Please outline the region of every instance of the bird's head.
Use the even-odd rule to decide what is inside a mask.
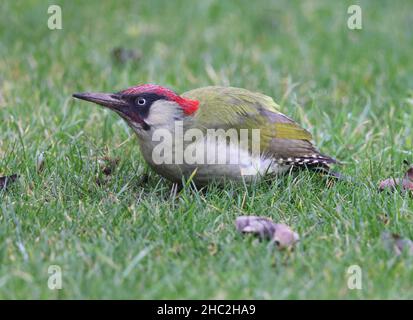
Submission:
[[[197,111],[199,105],[198,101],[185,98],[180,96],[171,90],[162,86],[150,84],[145,84],[132,87],[116,93],[79,93],[73,94],[73,97],[84,100],[96,103],[112,110],[119,114],[136,132],[147,131],[153,128],[159,128],[172,126],[175,120],[181,120]]]

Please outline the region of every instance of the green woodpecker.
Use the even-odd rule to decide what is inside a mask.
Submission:
[[[322,154],[313,146],[311,134],[278,110],[278,106],[271,97],[241,88],[213,86],[191,90],[180,95],[165,87],[149,84],[143,84],[115,93],[75,93],[74,97],[104,106],[120,115],[137,135],[143,157],[157,173],[173,182],[182,182],[182,178],[190,178],[198,185],[205,185],[212,181],[237,180],[250,180],[260,178],[268,174],[273,175],[286,172],[292,168],[328,169],[329,164],[337,162],[332,158]]]

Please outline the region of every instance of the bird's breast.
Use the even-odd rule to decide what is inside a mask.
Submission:
[[[151,132],[144,136],[138,136],[143,157],[155,171],[169,180],[176,182],[182,181],[182,177],[189,178],[196,171],[193,180],[201,185],[208,183],[213,180],[217,181],[230,180],[251,180],[259,178],[268,174],[276,174],[284,172],[288,170],[290,166],[281,165],[269,158],[262,156],[260,152],[254,153],[252,148],[247,148],[240,143],[238,139],[228,139],[228,136],[224,137],[216,136],[214,140],[207,136],[197,135],[194,131],[195,138],[190,139],[188,137],[176,137],[176,132],[165,130]]]

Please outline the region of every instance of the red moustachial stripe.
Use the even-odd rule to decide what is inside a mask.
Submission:
[[[185,114],[190,115],[197,111],[199,107],[199,101],[184,98],[178,95],[170,89],[158,85],[150,84],[143,84],[126,89],[121,92],[123,94],[132,94],[149,93],[153,93],[164,96],[173,101],[179,104],[182,108]]]

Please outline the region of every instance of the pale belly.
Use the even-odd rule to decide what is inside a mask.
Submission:
[[[287,165],[281,165],[269,158],[264,158],[259,155],[254,155],[249,152],[238,147],[224,142],[220,143],[214,143],[215,153],[206,152],[210,146],[204,141],[186,144],[182,151],[182,156],[177,159],[173,156],[173,161],[164,161],[164,163],[154,160],[154,146],[152,142],[147,142],[140,140],[141,149],[143,156],[148,163],[157,173],[173,182],[181,182],[183,177],[186,180],[192,176],[192,180],[198,185],[204,185],[214,181],[219,183],[230,180],[240,181],[244,180],[248,182],[256,181],[267,175],[274,175],[281,174],[289,170],[291,166]],[[167,152],[172,152],[174,156],[177,148],[174,144],[170,150],[164,150]]]

